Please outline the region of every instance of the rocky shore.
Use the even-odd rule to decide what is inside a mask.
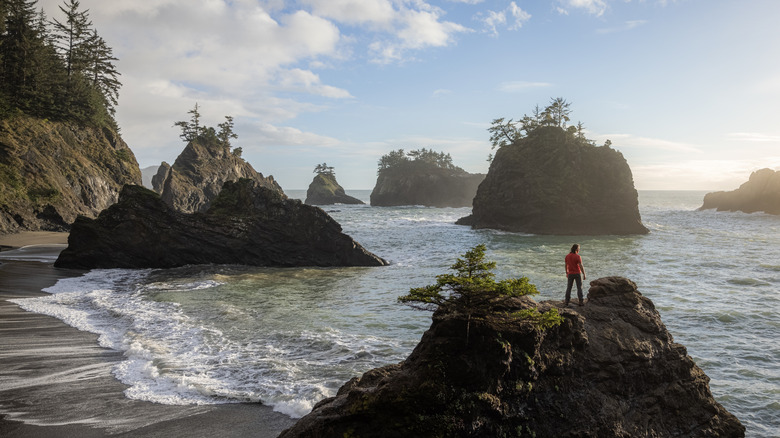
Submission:
[[[749,180],[733,191],[722,191],[707,193],[699,210],[715,209],[719,211],[741,211],[746,213],[763,212],[780,216],[780,172],[766,168],[754,172],[750,175]]]

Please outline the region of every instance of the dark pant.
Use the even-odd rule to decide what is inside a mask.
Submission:
[[[568,302],[570,301],[571,292],[573,284],[576,280],[577,292],[579,300],[583,300],[582,282],[581,274],[568,274],[567,277],[568,281],[567,282],[567,287],[565,297],[565,301]]]

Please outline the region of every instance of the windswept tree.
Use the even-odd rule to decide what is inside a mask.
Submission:
[[[190,114],[190,121],[176,121],[173,126],[177,126],[181,129],[180,138],[188,143],[196,140],[200,136],[206,132],[200,123],[201,115],[199,111],[199,106],[196,101],[194,108],[187,113]]]
[[[564,129],[566,128],[566,124],[571,120],[569,116],[571,113],[570,106],[571,104],[561,97],[551,99],[550,105],[546,107],[542,113],[546,125],[557,126]]]
[[[334,167],[330,166],[329,166],[324,162],[321,164],[316,165],[314,170],[313,172],[318,174],[319,175],[334,175]]]
[[[191,115],[189,121],[176,121],[173,126],[180,128],[180,138],[186,143],[198,141],[199,142],[224,148],[226,151],[230,151],[231,145],[231,140],[239,137],[233,130],[234,126],[233,117],[229,116],[225,116],[225,121],[217,125],[219,129],[219,132],[213,127],[204,125],[201,121],[200,105],[196,102],[194,107],[187,113]],[[233,155],[241,157],[242,149],[237,147],[233,151]]]
[[[234,125],[233,116],[225,116],[225,121],[217,125],[219,129],[217,137],[222,145],[229,149],[231,146],[231,139],[237,139],[238,135],[233,131]]]
[[[485,259],[486,245],[480,244],[469,250],[450,267],[456,274],[438,274],[436,284],[410,289],[409,294],[399,297],[398,301],[421,310],[435,311],[438,307],[446,307],[451,311],[464,316],[466,320],[466,344],[468,344],[471,322],[475,320],[484,320],[490,318],[512,322],[529,321],[542,328],[558,325],[563,321],[554,308],[542,314],[536,309],[529,309],[521,312],[509,313],[497,310],[503,307],[507,299],[538,294],[536,287],[525,277],[496,281],[493,271],[497,263]]]

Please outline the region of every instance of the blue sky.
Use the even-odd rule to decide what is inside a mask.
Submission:
[[[143,167],[174,161],[184,146],[173,123],[186,119],[197,101],[206,124],[214,126],[233,115],[243,157],[264,175],[273,175],[284,189],[305,189],[311,181],[316,163],[334,166],[339,183],[347,189],[371,189],[375,185],[377,160],[390,150],[428,148],[451,153],[454,163],[471,172],[487,172],[490,149],[487,128],[495,117],[518,118],[558,96],[571,102],[572,122],[582,121],[588,137],[600,144],[609,138],[630,164],[637,189],[733,190],[759,168],[780,169],[780,25],[780,0],[520,0],[295,0],[81,0],[99,33],[113,47],[123,84],[117,114],[122,134]],[[49,17],[58,17],[60,1],[39,0]]]

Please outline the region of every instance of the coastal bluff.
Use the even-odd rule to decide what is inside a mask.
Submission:
[[[118,202],[102,212],[96,219],[80,217],[75,221],[68,239],[68,247],[59,254],[54,266],[81,269],[112,268],[170,268],[194,264],[234,264],[277,267],[314,266],[382,266],[388,264],[385,260],[369,252],[342,231],[341,226],[321,209],[287,198],[283,193],[264,187],[254,180],[241,179],[235,182],[225,182],[222,190],[205,213],[182,213],[166,204],[157,193],[140,186],[128,185],[122,189]]]
[[[529,322],[506,323],[504,318],[471,318],[468,344],[464,341],[468,318],[443,307],[434,313],[432,325],[405,361],[368,371],[344,384],[335,396],[324,400],[279,437],[488,437],[513,436],[569,437],[745,437],[745,426],[712,397],[708,378],[687,353],[685,346],[675,343],[651,301],[640,293],[635,283],[623,277],[604,277],[591,282],[587,301],[584,307],[558,308],[563,324],[545,330]],[[562,304],[558,301],[535,302],[527,296],[506,303],[508,313],[535,308],[542,312]]]
[[[253,180],[263,187],[282,193],[282,189],[272,176],[265,177],[241,157],[241,149],[237,148],[231,151],[230,146],[218,141],[215,137],[201,136],[189,142],[174,162],[172,166],[165,162],[159,166],[157,174],[152,177],[152,186],[154,191],[160,194],[164,202],[175,209],[184,213],[205,212],[220,192],[224,183],[244,178]]]
[[[79,215],[94,217],[116,201],[122,187],[126,184],[141,184],[141,171],[133,153],[114,128],[108,125],[101,127],[87,126],[73,122],[54,121],[27,116],[19,115],[0,120],[0,234],[15,233],[23,231],[67,231]]]
[[[507,231],[551,235],[627,235],[648,233],[648,229],[642,224],[638,206],[638,194],[634,186],[631,170],[622,154],[608,146],[596,146],[557,126],[542,126],[531,131],[528,135],[498,149],[485,179],[479,187],[473,202],[472,214],[457,221],[460,225],[468,225],[476,229],[487,228]]]
[[[731,191],[722,191],[707,193],[704,197],[703,204],[698,210],[716,209],[718,211],[739,211],[747,213],[760,212],[776,215],[780,215],[780,171],[765,168],[756,171],[751,174],[748,181],[742,184],[738,189]]]
[[[354,204],[364,204],[364,202],[346,194],[342,186],[339,185],[334,174],[330,173],[318,173],[313,179],[307,190],[307,195],[304,203],[310,205]]]

